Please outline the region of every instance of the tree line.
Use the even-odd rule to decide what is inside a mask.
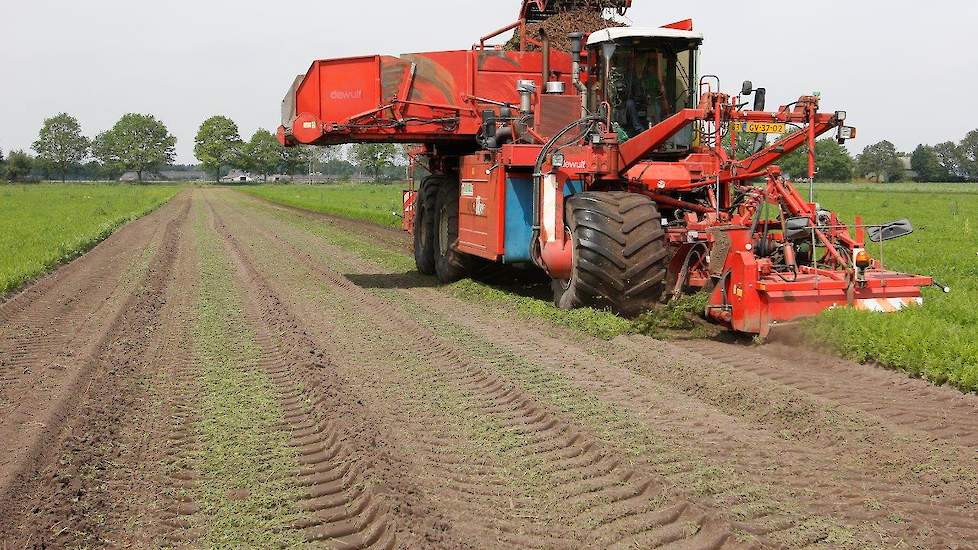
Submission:
[[[259,175],[266,181],[271,173],[292,176],[302,172],[309,173],[317,171],[343,177],[352,176],[358,169],[368,171],[376,182],[385,176],[404,177],[400,168],[391,172],[402,155],[394,144],[357,144],[352,147],[352,157],[355,164],[338,158],[337,149],[333,147],[303,146],[285,148],[281,145],[275,135],[264,129],[258,129],[247,142],[242,139],[237,124],[229,117],[217,115],[205,120],[201,125],[195,138],[194,154],[204,168],[218,182],[227,169],[240,169]]]
[[[115,180],[128,171],[135,173],[140,183],[146,175],[157,173],[174,162],[177,139],[170,133],[165,124],[151,115],[131,113],[124,115],[112,128],[91,139],[85,136],[77,119],[66,113],[60,113],[44,120],[37,139],[31,146],[32,153],[22,150],[13,150],[6,157],[0,149],[0,177],[14,182],[32,179],[51,179],[52,174],[63,182],[70,178],[96,180]],[[353,147],[352,156],[356,164],[337,158],[336,149],[327,147],[306,147],[284,148],[270,131],[259,128],[248,141],[242,141],[237,125],[227,116],[213,116],[202,123],[195,138],[195,155],[203,167],[218,182],[226,169],[241,169],[260,175],[265,179],[272,173],[290,175],[314,170],[348,178],[360,170],[367,171],[376,179],[403,177],[403,172],[394,166],[402,154],[393,144],[360,144]]]
[[[165,125],[152,115],[130,113],[125,115],[110,129],[99,134],[93,139],[84,136],[77,119],[64,112],[44,120],[37,139],[32,145],[33,155],[22,150],[11,151],[5,160],[0,152],[3,175],[10,181],[23,181],[38,172],[47,177],[55,173],[63,183],[70,174],[76,175],[80,173],[95,179],[116,179],[126,170],[136,171],[140,182],[146,172],[158,169],[173,162],[175,158],[176,138],[170,134]]]
[[[858,177],[882,183],[903,180],[907,172],[905,161],[908,158],[914,181],[922,182],[953,182],[978,181],[978,130],[971,131],[959,142],[946,142],[933,146],[921,144],[910,154],[900,152],[892,142],[886,140],[866,146],[861,153],[854,156],[834,138],[826,138],[818,140],[815,147],[817,176],[818,181],[839,182],[849,182]],[[785,174],[795,179],[808,177],[808,147],[804,146],[776,161]],[[747,134],[738,144],[738,158],[745,158],[753,141],[752,134]]]
[[[52,173],[65,182],[69,175],[86,179],[117,179],[126,171],[134,172],[141,183],[147,173],[155,173],[174,162],[177,141],[164,124],[152,115],[131,113],[125,115],[110,129],[91,139],[84,136],[77,119],[65,112],[45,120],[32,147],[33,155],[22,150],[11,151],[6,157],[0,150],[0,175],[11,181],[22,181],[39,174],[48,179]],[[218,115],[204,120],[196,134],[194,152],[202,167],[218,182],[228,169],[241,169],[266,179],[272,174],[322,173],[339,177],[349,177],[364,170],[376,180],[404,177],[397,161],[403,160],[403,151],[392,144],[356,144],[351,149],[351,162],[339,158],[336,148],[303,146],[284,148],[270,131],[259,128],[247,142],[241,138],[237,124],[230,117]],[[970,131],[960,142],[945,142],[933,146],[921,144],[910,154],[899,152],[892,142],[884,141],[867,146],[855,158],[832,137],[816,141],[817,178],[821,181],[849,182],[856,177],[883,182],[905,179],[907,158],[918,182],[978,181],[978,131]],[[807,147],[803,147],[777,161],[785,174],[795,179],[807,177]],[[746,134],[738,143],[738,158],[746,157],[754,141],[752,134]]]

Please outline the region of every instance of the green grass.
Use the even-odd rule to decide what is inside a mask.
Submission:
[[[72,260],[95,246],[122,225],[151,211],[167,201],[180,189],[176,186],[139,186],[115,184],[42,184],[38,185],[0,185],[0,294],[11,291],[62,263]]]
[[[978,184],[974,183],[925,183],[911,182],[880,184],[856,182],[852,183],[817,183],[817,192],[824,191],[863,191],[886,192],[915,192],[938,193],[978,193]],[[808,187],[800,184],[799,189],[806,197]]]
[[[848,222],[861,213],[864,223],[878,223],[906,217],[910,218],[916,230],[913,235],[884,244],[883,259],[889,268],[932,276],[953,289],[949,295],[935,289],[925,290],[925,306],[893,314],[883,314],[842,309],[825,312],[810,325],[816,339],[830,343],[839,353],[859,361],[874,361],[887,366],[904,370],[938,384],[949,384],[965,391],[978,391],[978,186],[955,184],[898,184],[870,186],[820,186],[816,198],[824,207],[835,210]],[[877,257],[881,254],[878,245],[871,245],[868,250]]]
[[[344,184],[322,185],[265,185],[241,188],[240,190],[255,196],[280,204],[343,217],[367,221],[390,227],[401,227],[402,191],[406,185],[402,183],[394,184]]]

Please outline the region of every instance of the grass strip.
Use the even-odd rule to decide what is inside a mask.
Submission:
[[[189,467],[201,476],[191,495],[199,510],[191,518],[202,533],[201,546],[212,548],[270,547],[297,548],[303,545],[301,534],[288,528],[303,516],[296,504],[302,495],[294,476],[298,468],[297,457],[289,445],[290,434],[280,428],[285,419],[273,386],[260,364],[261,351],[243,313],[238,290],[234,285],[233,269],[224,249],[214,233],[204,228],[202,207],[198,205],[194,225],[195,241],[198,248],[200,287],[194,331],[194,352],[200,367],[201,394],[197,407],[199,419],[195,424],[198,446],[191,456]]]
[[[344,183],[325,185],[269,185],[253,186],[238,188],[242,192],[280,204],[352,219],[362,220],[389,227],[401,227],[402,191],[405,187],[405,183],[385,184],[356,184]]]
[[[167,202],[181,189],[177,186],[140,186],[105,184],[40,184],[36,185],[0,185],[0,295],[10,292],[64,263],[69,262],[95,247],[122,226],[151,212]]]

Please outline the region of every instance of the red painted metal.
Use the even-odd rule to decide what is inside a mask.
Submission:
[[[661,26],[662,28],[666,28],[687,31],[693,31],[694,27],[692,18],[676,22]]]
[[[494,261],[500,258],[504,253],[505,181],[505,171],[493,168],[492,154],[478,153],[461,158],[460,179],[459,237],[456,248],[463,252]]]

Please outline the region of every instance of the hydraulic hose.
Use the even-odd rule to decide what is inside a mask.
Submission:
[[[533,209],[533,228],[534,234],[538,233],[540,225],[539,195],[540,193],[540,180],[544,174],[540,172],[548,154],[553,147],[562,137],[575,128],[586,122],[596,123],[601,121],[601,116],[589,116],[583,118],[568,125],[552,136],[542,147],[534,166],[533,179],[533,194],[534,198]]]
[[[533,176],[533,210],[532,217],[533,221],[531,237],[531,247],[536,247],[539,239],[540,227],[540,200],[541,180],[543,176],[541,171],[546,158],[550,151],[562,137],[575,128],[586,122],[592,123],[585,132],[585,134],[589,132],[593,125],[601,121],[603,117],[593,115],[583,118],[568,125],[552,136],[542,147],[534,166]],[[537,263],[537,255],[531,251],[531,256]]]

